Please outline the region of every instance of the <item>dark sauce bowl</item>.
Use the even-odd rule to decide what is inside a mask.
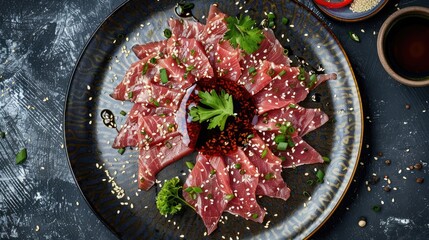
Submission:
[[[383,24],[379,32],[377,43],[377,49],[379,58],[384,68],[391,77],[403,84],[414,87],[429,86],[429,8],[413,6],[402,9],[389,16]]]

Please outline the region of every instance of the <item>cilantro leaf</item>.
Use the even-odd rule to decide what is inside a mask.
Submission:
[[[231,95],[222,90],[219,96],[214,89],[209,92],[205,91],[206,92],[200,91],[199,94],[200,99],[200,103],[208,107],[198,106],[191,108],[189,113],[192,118],[192,121],[198,121],[201,123],[205,121],[209,121],[208,129],[212,129],[218,126],[223,132],[228,116],[234,116],[233,100]]]
[[[240,15],[239,17],[229,17],[225,19],[227,23],[228,31],[225,33],[224,38],[229,41],[231,45],[235,48],[238,46],[247,53],[250,54],[258,50],[259,49],[259,45],[264,38],[264,36],[260,28],[255,27],[256,22],[248,16],[244,16]]]
[[[179,195],[179,190],[183,187],[179,185],[180,181],[178,177],[175,177],[166,181],[162,187],[156,198],[156,205],[161,214],[164,215],[170,214],[173,215],[180,211],[182,208],[182,203],[185,204],[195,210],[195,208],[188,203],[182,198]]]

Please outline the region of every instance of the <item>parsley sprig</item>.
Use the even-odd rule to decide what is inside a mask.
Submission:
[[[200,105],[191,108],[189,113],[192,118],[192,121],[198,121],[201,123],[205,121],[209,121],[208,129],[219,127],[222,132],[225,128],[225,125],[228,117],[234,116],[234,111],[233,100],[231,95],[222,90],[219,96],[215,90],[211,90],[210,92],[204,91],[200,91],[198,95],[200,98],[200,103],[208,107],[207,108]]]
[[[260,44],[264,38],[264,36],[261,29],[260,29],[255,26],[256,22],[248,16],[244,16],[240,15],[239,17],[228,17],[225,19],[227,23],[228,31],[225,33],[224,38],[229,41],[231,45],[235,48],[238,46],[247,53],[250,54],[258,50]]]
[[[171,179],[166,181],[162,187],[156,198],[156,205],[161,214],[164,215],[170,214],[173,215],[179,212],[182,208],[182,203],[190,207],[194,210],[196,209],[188,203],[182,198],[179,195],[179,190],[183,187],[180,185],[180,181],[178,177],[175,177]]]

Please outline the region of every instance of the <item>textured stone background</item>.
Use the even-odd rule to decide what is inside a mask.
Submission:
[[[74,0],[10,1],[0,0],[0,130],[6,132],[6,138],[0,140],[0,239],[115,239],[114,235],[99,221],[86,204],[73,178],[65,152],[62,128],[64,105],[69,78],[80,53],[96,28],[123,0]],[[392,1],[375,17],[360,23],[341,23],[325,17],[311,2],[301,0],[321,17],[338,37],[349,57],[355,72],[362,96],[365,114],[365,134],[360,166],[345,199],[331,218],[313,238],[318,239],[400,239],[425,239],[429,234],[429,180],[427,163],[429,154],[429,88],[409,88],[394,82],[384,71],[379,63],[376,51],[377,33],[383,21],[396,10],[396,3],[399,8],[417,5],[429,7],[428,0]],[[15,155],[23,147],[27,148],[29,157],[23,165],[15,165]],[[382,190],[386,182],[382,179],[386,174],[398,190],[387,193]],[[380,182],[370,186],[372,190],[368,192],[366,183],[374,173],[381,177]],[[360,216],[367,216],[368,226],[362,230],[356,225]],[[406,167],[421,161],[424,167],[419,171],[408,171]],[[349,30],[359,34],[362,43],[355,43],[348,36]],[[381,213],[374,213],[370,208],[384,201]],[[425,177],[427,182],[419,184],[414,181],[418,177]],[[392,163],[389,167],[383,163],[387,159],[391,159]],[[404,104],[408,104],[412,107],[407,110]],[[377,156],[380,151],[384,156]]]

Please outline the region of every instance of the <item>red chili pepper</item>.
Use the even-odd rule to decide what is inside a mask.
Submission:
[[[329,2],[325,0],[314,0],[315,3],[328,8],[341,8],[346,6],[352,3],[354,1],[352,0],[345,0],[341,2]]]

